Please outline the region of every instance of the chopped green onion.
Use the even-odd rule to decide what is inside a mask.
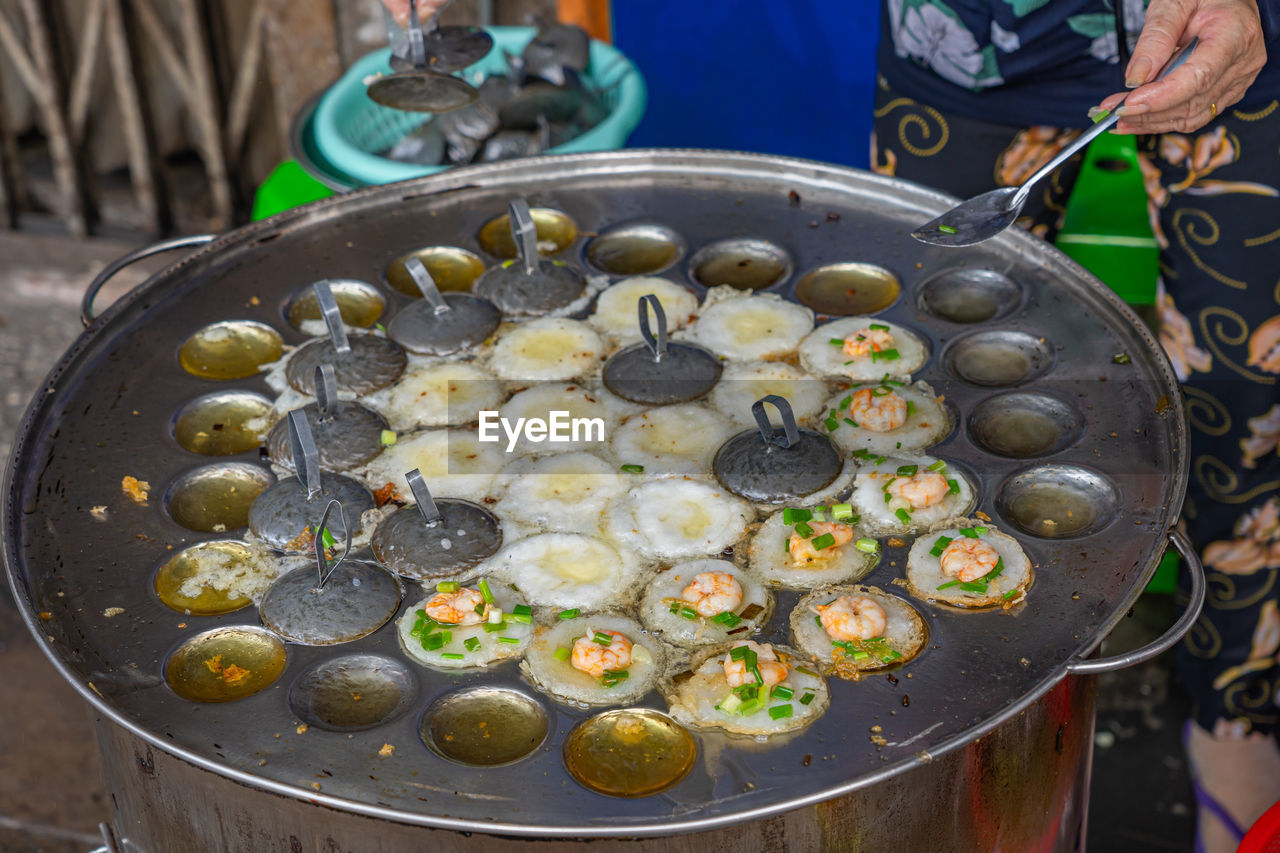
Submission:
[[[872,393],[874,397],[881,397],[886,396],[892,393],[892,389],[882,385],[873,389]]]
[[[395,444],[397,440],[397,432],[387,429],[382,429],[380,435],[380,443],[385,446],[390,446]]]
[[[855,547],[860,551],[870,554],[877,554],[879,551],[879,543],[875,539],[864,537],[857,540]]]
[[[914,401],[908,399],[906,402],[906,411],[907,417],[911,417],[915,413],[916,409]]]
[[[903,387],[905,383],[901,381],[890,378],[887,372],[882,379],[881,384],[887,385],[893,387]]]
[[[464,647],[467,651],[472,652],[478,651],[481,647],[481,640],[477,637],[469,637],[464,642]]]
[[[806,692],[799,700],[802,705],[808,705],[812,702],[816,695],[815,693],[811,692]]]
[[[459,591],[461,586],[459,582],[449,581],[436,583],[436,591],[443,593],[453,593]]]
[[[326,526],[320,530],[323,542],[326,548],[333,548],[336,544],[334,538]]]
[[[422,638],[421,643],[424,649],[431,651],[437,650],[445,646],[451,640],[451,632],[447,631],[441,631],[441,632],[428,635]]]
[[[793,715],[793,708],[791,704],[773,706],[769,710],[769,715],[772,719],[776,720],[788,718]]]
[[[476,605],[473,609],[475,613],[484,616],[486,612],[487,605],[483,603]]]
[[[989,532],[989,528],[982,526],[975,526],[974,528],[975,532],[979,535],[984,535]]]
[[[829,533],[825,533],[813,538],[810,543],[815,550],[822,550],[835,545],[835,538],[833,534]]]
[[[807,509],[787,507],[783,511],[783,523],[787,525],[793,525],[798,522],[810,521],[812,517],[812,512]]]
[[[731,611],[723,611],[712,618],[712,622],[730,627],[735,627],[742,621],[740,617]]]
[[[930,556],[938,557],[942,554],[948,545],[950,545],[953,539],[945,536],[940,536],[935,542],[930,552]]]
[[[579,615],[580,611],[576,608],[572,609],[562,610],[558,615],[559,620],[567,620],[575,618]]]
[[[762,704],[759,698],[743,701],[737,710],[737,714],[744,716],[751,714],[760,709]]]
[[[980,581],[976,581],[972,582],[965,582],[960,584],[960,589],[967,592],[971,592],[985,595],[988,590],[987,583]]]
[[[900,508],[895,511],[895,515],[902,521],[905,523],[909,523],[911,519],[911,513],[904,508]]]
[[[958,494],[960,491],[960,487],[958,481],[955,479],[947,479],[950,494]]]
[[[484,629],[486,633],[495,633],[507,629],[507,623],[505,620],[496,623],[488,622],[484,622]]]
[[[636,474],[643,473],[645,469],[643,465],[633,464],[623,464],[620,469],[623,472]]]
[[[503,269],[509,268],[514,265],[515,262],[514,259],[509,259],[503,261],[501,265]]]
[[[1015,588],[1007,592],[1002,596],[1002,600],[1007,600],[1012,598],[1017,594],[1018,590]]]
[[[571,653],[569,647],[559,646],[553,654],[555,660],[563,662],[569,660]]]
[[[744,645],[742,646],[736,646],[730,650],[730,659],[734,661],[743,660],[750,651],[749,647]]]
[[[792,688],[781,685],[778,685],[772,689],[772,696],[779,699],[788,700],[792,698],[794,694]]]
[[[873,323],[869,325],[869,329],[875,331],[890,331],[890,326],[883,324]]]
[[[760,687],[756,684],[746,683],[733,688],[733,693],[740,698],[744,700],[758,698],[760,691]]]
[[[518,638],[501,636],[497,638],[499,643],[508,644],[518,644],[522,641]]]
[[[1096,124],[1104,120],[1110,116],[1111,112],[1112,111],[1104,109],[1091,116],[1092,123]]]
[[[478,584],[478,588],[482,596],[483,600],[486,604],[490,604],[494,603],[495,599],[488,583],[487,579],[481,579]]]
[[[672,614],[678,614],[681,606],[679,601],[672,601],[669,606],[669,612]]]
[[[805,522],[801,521],[796,523],[794,529],[797,534],[804,538],[810,538],[814,532],[811,526]]]
[[[926,470],[932,472],[937,472],[945,470],[946,466],[946,462],[940,459],[927,466]]]
[[[835,520],[842,521],[852,518],[854,514],[851,504],[845,503],[831,505],[831,515]]]
[[[935,588],[940,591],[953,587],[959,586],[961,582],[958,580],[954,580],[952,581],[946,582]]]
[[[729,693],[715,708],[727,714],[737,713],[738,708],[742,705],[743,700],[733,693]]]
[[[846,417],[842,420],[849,425],[854,428],[858,428],[858,424],[850,418]]]
[[[852,395],[848,395],[840,401],[838,408],[842,410],[848,409],[852,401]]]
[[[902,654],[892,649],[881,657],[881,661],[887,663],[902,657]]]
[[[862,447],[851,452],[851,456],[855,458],[866,459],[870,458],[871,456],[870,452]]]
[[[807,676],[811,677],[816,678],[818,677],[817,673],[807,668],[803,667],[795,667],[795,671]]]
[[[914,476],[918,471],[918,465],[911,464],[913,465],[905,465],[898,467],[896,472],[897,476],[906,477]]]
[[[698,615],[695,609],[687,605],[681,607],[679,614],[684,618],[691,620],[696,619]]]
[[[939,225],[937,227],[940,232],[948,234],[956,234],[958,230],[954,227],[949,225]]]
[[[1126,353],[1121,352],[1113,356],[1112,361],[1116,364],[1127,364],[1131,363],[1131,357]]]
[[[895,348],[891,348],[878,352],[872,350],[872,361],[886,360],[889,361],[900,359],[899,351]]]
[[[500,608],[494,607],[489,607],[486,617],[486,623],[491,624],[499,624],[504,622],[504,613]]]
[[[997,578],[1003,573],[1004,569],[1002,558],[998,558],[997,563],[993,570],[979,579],[981,581],[988,582]]]
[[[447,659],[451,659],[460,660],[464,658],[464,655],[461,653],[454,653],[441,653],[441,657]]]
[[[613,640],[612,635],[596,630],[592,637],[592,641],[599,645],[610,646]]]
[[[964,537],[971,538],[978,538],[978,534],[975,528],[969,527],[964,528],[960,528],[958,532]]]
[[[861,661],[870,658],[870,653],[863,651],[859,650],[853,652],[852,657],[855,661]]]
[[[814,620],[815,624],[821,627],[822,624],[820,616],[814,615]]]
[[[830,338],[829,341],[830,345],[835,346],[843,347],[845,343],[845,340],[841,338]]]
[[[601,685],[607,688],[612,687],[628,678],[630,673],[626,670],[606,670],[601,679]]]
[[[829,417],[823,422],[829,432],[835,432],[839,427],[839,421],[834,417]]]
[[[511,621],[527,624],[532,624],[531,608],[527,605],[522,604],[515,606],[510,614]]]
[[[375,323],[375,328],[381,331],[385,334],[386,332],[386,328],[383,324],[379,322],[380,323]]]

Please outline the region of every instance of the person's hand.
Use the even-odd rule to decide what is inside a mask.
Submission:
[[[382,0],[383,4],[392,15],[400,26],[407,26],[409,17],[410,5],[411,0]],[[417,7],[420,18],[424,20],[437,13],[452,2],[452,0],[417,0]]]
[[[1115,129],[1118,133],[1190,132],[1199,129],[1241,99],[1266,62],[1266,50],[1256,0],[1151,0],[1143,28],[1126,71],[1126,85],[1134,89],[1125,100],[1125,93],[1115,93],[1101,102],[1101,109],[1115,109],[1120,119]],[[1151,82],[1180,47],[1194,37],[1200,40],[1191,58],[1161,82]]]

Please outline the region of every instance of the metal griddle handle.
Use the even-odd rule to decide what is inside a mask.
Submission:
[[[653,357],[655,363],[660,362],[667,351],[667,324],[665,313],[657,296],[649,293],[638,300],[638,307],[639,327],[644,340]],[[651,329],[648,309],[651,307],[655,316],[657,331],[656,336]]]
[[[94,300],[103,286],[120,271],[136,262],[160,253],[179,249],[203,246],[217,239],[218,235],[212,234],[205,234],[174,238],[132,251],[109,263],[93,280],[88,287],[82,299],[80,312],[82,323],[86,328],[96,320],[93,309]]]
[[[1066,664],[1067,673],[1074,675],[1095,675],[1123,669],[1152,659],[1175,645],[1187,634],[1201,613],[1206,597],[1206,583],[1202,564],[1193,546],[1184,534],[1177,530],[1170,530],[1169,539],[1187,565],[1191,581],[1190,598],[1185,611],[1169,630],[1153,642],[1129,652],[1105,658],[1071,660]]]
[[[799,442],[799,432],[792,408],[786,399],[777,395],[766,395],[752,404],[751,411],[763,440],[767,446],[774,444],[785,449],[790,448]],[[782,429],[780,433],[773,427],[764,409],[766,403],[774,406],[782,419]]]

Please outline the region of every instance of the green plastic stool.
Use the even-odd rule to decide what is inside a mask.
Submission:
[[[1089,146],[1079,179],[1072,193],[1056,245],[1110,287],[1154,329],[1156,285],[1159,249],[1150,229],[1146,195],[1133,137],[1103,134]],[[1147,588],[1148,592],[1170,594],[1175,593],[1179,560],[1176,552],[1168,549]]]

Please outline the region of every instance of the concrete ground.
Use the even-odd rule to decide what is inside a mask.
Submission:
[[[0,853],[82,853],[99,845],[97,823],[108,818],[108,793],[103,791],[87,705],[61,680],[19,621],[8,597],[0,596],[0,667],[5,684],[0,705]],[[1179,740],[1181,725],[1190,708],[1173,681],[1171,654],[1154,662],[1101,678],[1088,842],[1093,852],[1191,851],[1194,818],[1191,791]],[[0,459],[6,460],[25,405],[51,366],[80,331],[78,309],[81,294],[96,271],[130,247],[103,239],[84,241],[0,232]],[[1161,633],[1173,619],[1172,604],[1166,597],[1145,597],[1109,640],[1110,650],[1130,649]],[[118,277],[99,303],[103,305],[145,276],[132,269]]]

